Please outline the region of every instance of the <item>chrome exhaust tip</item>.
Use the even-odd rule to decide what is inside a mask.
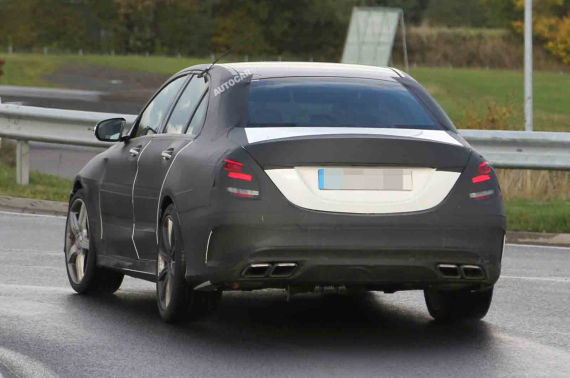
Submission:
[[[482,268],[478,266],[474,265],[461,265],[461,270],[462,276],[466,279],[481,279],[485,278],[485,274]]]
[[[458,266],[459,265],[451,264],[439,264],[438,263],[437,268],[440,274],[446,278],[461,278],[460,270]]]
[[[271,266],[270,264],[266,263],[258,263],[256,264],[252,264],[247,267],[243,272],[242,274],[244,277],[251,278],[258,278],[267,276],[268,273]]]
[[[288,277],[292,275],[296,269],[298,264],[294,263],[278,263],[276,264],[275,264],[270,274],[270,277]]]

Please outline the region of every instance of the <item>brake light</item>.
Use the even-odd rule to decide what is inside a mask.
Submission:
[[[228,159],[224,159],[222,174],[222,184],[228,193],[235,197],[253,199],[259,197],[259,187],[256,182],[255,177],[252,173],[248,173],[247,167],[240,161]]]
[[[224,169],[230,171],[235,171],[239,172],[242,171],[243,165],[241,162],[239,162],[232,160],[228,159],[224,159]]]
[[[229,178],[246,181],[252,181],[252,176],[248,174],[241,173],[235,172],[229,172],[228,175]]]
[[[488,175],[479,175],[472,178],[472,181],[474,184],[483,182],[491,180],[491,177]]]
[[[478,173],[481,175],[485,175],[490,173],[491,172],[491,168],[488,162],[482,162],[478,167]]]

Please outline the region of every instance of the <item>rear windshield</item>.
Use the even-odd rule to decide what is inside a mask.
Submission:
[[[423,106],[410,91],[398,82],[381,80],[338,78],[304,78],[281,78],[252,81],[248,98],[248,127],[300,126],[311,127],[360,127],[422,129],[443,129],[432,118]]]

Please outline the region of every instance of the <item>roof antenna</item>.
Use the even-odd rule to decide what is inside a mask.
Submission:
[[[232,51],[233,51],[235,47],[240,45],[245,42],[249,39],[249,36],[239,41],[223,53],[214,59],[212,63],[198,75],[199,78],[203,77],[206,73],[210,71],[210,70],[218,61],[226,56]]]

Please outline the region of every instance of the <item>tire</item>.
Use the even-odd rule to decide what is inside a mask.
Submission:
[[[183,249],[180,231],[180,225],[176,210],[173,204],[170,204],[164,211],[160,218],[159,241],[159,245],[157,259],[157,274],[156,281],[157,303],[160,316],[162,320],[168,323],[179,321],[186,315],[190,298],[189,288],[185,280],[184,273],[184,265],[182,259]]]
[[[123,280],[124,275],[119,272],[113,271],[96,266],[96,251],[92,235],[91,229],[89,225],[89,216],[85,198],[82,190],[80,189],[71,197],[66,224],[64,254],[67,274],[71,287],[79,294],[95,293],[108,294],[112,294],[118,290]]]
[[[425,290],[424,295],[427,307],[430,314],[437,322],[451,322],[470,319],[477,320],[484,318],[490,307],[492,301],[493,287],[479,291],[447,291]]]
[[[159,243],[157,262],[157,275],[156,280],[157,302],[159,313],[163,321],[170,323],[176,322],[186,318],[192,320],[202,319],[216,308],[221,296],[220,292],[196,292],[191,289],[185,279],[185,268],[183,256],[184,250],[182,243],[180,221],[174,205],[170,204],[164,211],[160,218]]]

